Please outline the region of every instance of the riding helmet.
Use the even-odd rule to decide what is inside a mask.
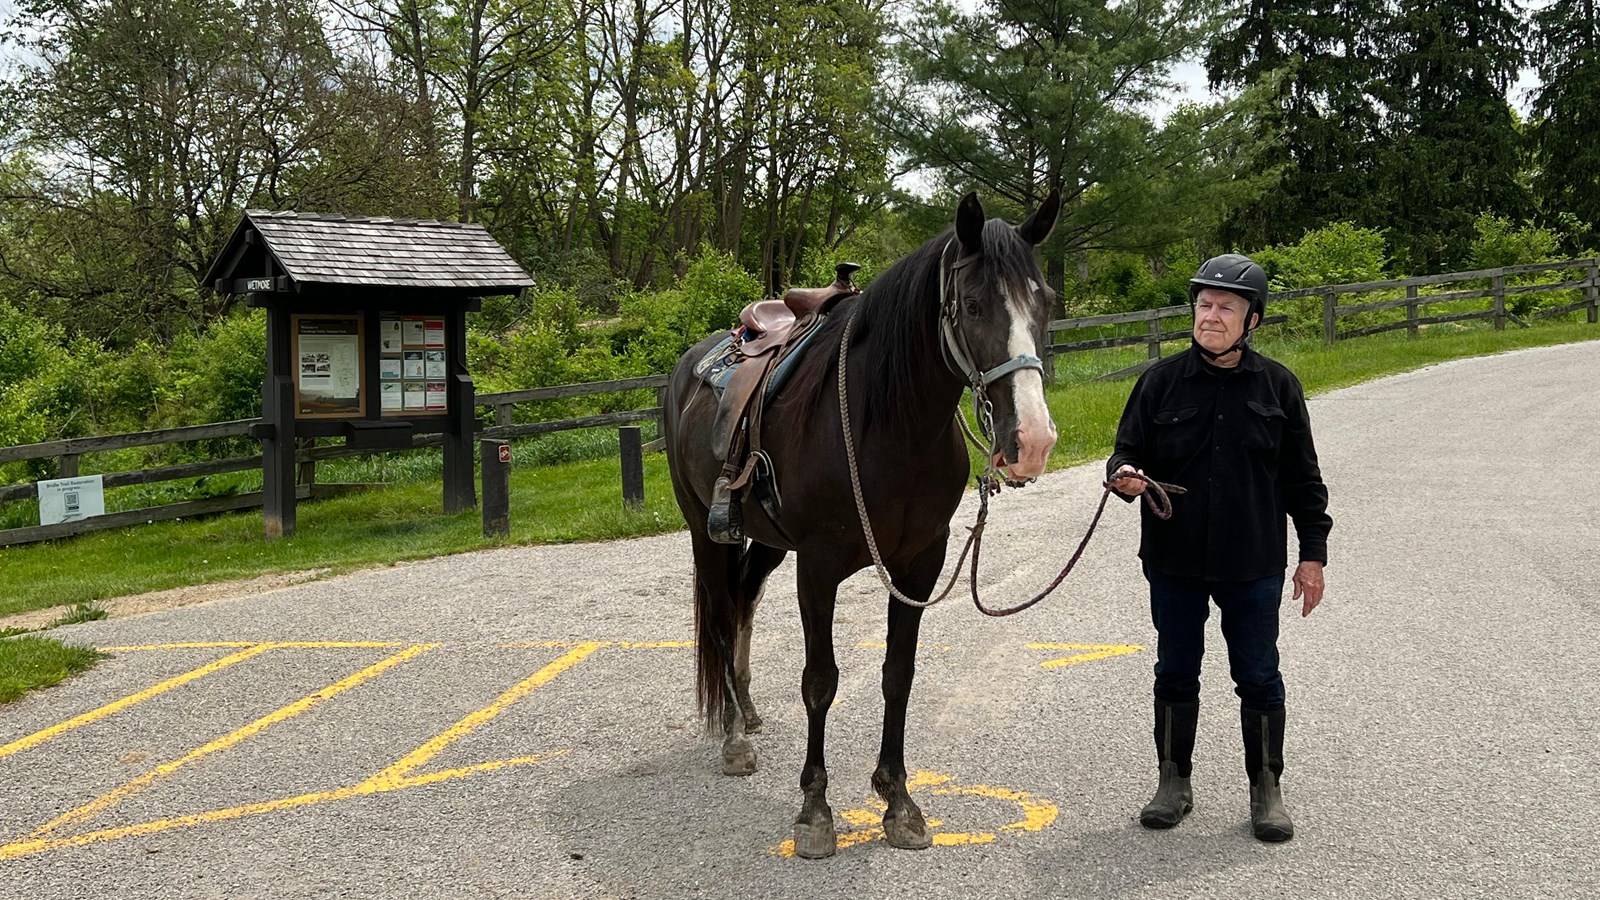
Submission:
[[[1236,293],[1250,301],[1250,311],[1261,317],[1265,316],[1265,304],[1269,289],[1267,276],[1260,266],[1248,257],[1240,254],[1225,254],[1205,261],[1189,282],[1190,303],[1194,302],[1199,292],[1206,288],[1216,288]]]

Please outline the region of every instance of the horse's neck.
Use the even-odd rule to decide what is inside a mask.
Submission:
[[[906,357],[906,372],[890,372],[887,377],[908,379],[895,394],[905,399],[909,408],[901,419],[902,427],[891,429],[899,440],[914,447],[920,447],[944,434],[957,410],[964,387],[963,382],[952,373],[943,355],[942,338],[938,325],[936,301],[924,305],[930,311],[926,320],[918,324],[921,339],[911,344]],[[882,321],[875,330],[881,335],[893,326]],[[864,349],[869,357],[875,354],[870,344]]]

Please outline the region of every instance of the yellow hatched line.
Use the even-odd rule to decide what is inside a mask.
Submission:
[[[106,794],[84,805],[69,811],[32,831],[31,838],[43,838],[66,825],[88,820],[143,789],[153,782],[209,755],[229,748],[261,732],[275,724],[297,716],[438,646],[434,644],[417,644],[406,649],[198,748],[183,756],[160,765],[125,783]]]
[[[1028,643],[1026,648],[1038,650],[1074,650],[1087,651],[1061,658],[1048,660],[1040,663],[1041,668],[1049,669],[1136,653],[1144,649],[1141,645],[1115,645],[1056,643]]]
[[[681,649],[694,647],[696,642],[683,640],[673,641],[537,641],[500,643],[495,646],[506,649],[565,649],[591,645],[602,648],[611,647],[622,649]]]
[[[96,648],[101,652],[107,653],[189,649],[237,648],[254,646],[259,642],[245,641],[215,641],[213,642],[187,642],[163,644],[144,645],[108,646]]]
[[[270,643],[274,647],[288,649],[347,649],[386,648],[404,646],[405,642],[397,641],[279,641]],[[101,652],[129,652],[213,648],[242,647],[256,646],[256,642],[218,641],[220,642],[186,642],[163,644],[98,647]]]
[[[563,750],[554,752],[463,767],[380,783],[369,780],[355,786],[171,818],[91,832],[63,838],[30,838],[0,846],[0,862],[46,851],[157,833],[355,797],[379,794],[395,790],[458,779],[502,768],[540,763],[570,752]]]
[[[390,766],[363,782],[361,786],[381,786],[404,779],[417,769],[425,765],[451,745],[495,718],[511,705],[572,667],[597,650],[606,645],[602,642],[586,642],[575,647],[531,676],[515,685],[487,706],[475,711]]]
[[[213,673],[281,646],[273,643],[260,643],[232,654],[86,713],[44,729],[0,747],[0,759],[28,749],[70,731],[103,719],[127,708]]]

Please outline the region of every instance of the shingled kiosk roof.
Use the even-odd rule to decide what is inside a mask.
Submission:
[[[481,225],[424,220],[350,217],[312,213],[249,210],[206,276],[205,282],[221,293],[260,292],[263,279],[272,278],[270,290],[300,292],[311,286],[374,288],[476,297],[515,294],[534,282]]]

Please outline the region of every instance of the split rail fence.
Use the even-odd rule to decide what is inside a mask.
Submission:
[[[1284,324],[1290,317],[1274,310],[1291,301],[1321,300],[1323,345],[1401,329],[1414,338],[1424,326],[1472,320],[1491,320],[1497,329],[1584,310],[1590,324],[1600,321],[1600,257],[1385,281],[1314,287],[1272,294],[1264,327]],[[602,382],[555,386],[477,395],[475,405],[492,409],[493,423],[480,431],[480,438],[513,439],[579,429],[626,426],[659,421],[666,374]],[[76,477],[84,454],[177,443],[247,437],[257,418],[153,431],[52,441],[0,448],[0,464],[56,458],[59,478]],[[1146,324],[1142,332],[1051,344],[1048,356],[1145,344],[1148,359],[1103,377],[1127,377],[1159,360],[1164,342],[1187,340],[1191,327],[1166,328],[1165,320],[1187,318],[1190,307],[1182,306],[1051,321],[1050,334],[1136,323]],[[250,492],[117,512],[64,524],[0,530],[0,547],[143,523],[261,507],[262,493]],[[513,411],[517,404],[577,398],[642,390],[656,390],[656,406],[547,421],[515,423]],[[105,488],[184,480],[262,468],[260,454],[103,474]],[[364,487],[315,483],[317,462],[386,452],[329,446],[300,449],[297,493],[301,499],[324,497]],[[1582,291],[1583,299],[1519,316],[1508,307],[1509,298],[1552,291]],[[1508,280],[1561,270],[1582,270],[1583,277],[1548,283],[1514,284]],[[0,487],[0,504],[37,497],[37,481]],[[1429,314],[1429,306],[1486,300],[1484,308]],[[1488,286],[1422,294],[1422,289],[1477,281]],[[412,449],[439,445],[438,434],[416,438]],[[1380,299],[1341,304],[1340,297],[1379,293]],[[1403,310],[1405,318],[1372,322],[1373,314]],[[1361,324],[1341,330],[1340,320],[1360,317]],[[660,449],[659,439],[642,449]],[[624,441],[624,451],[639,445]]]

